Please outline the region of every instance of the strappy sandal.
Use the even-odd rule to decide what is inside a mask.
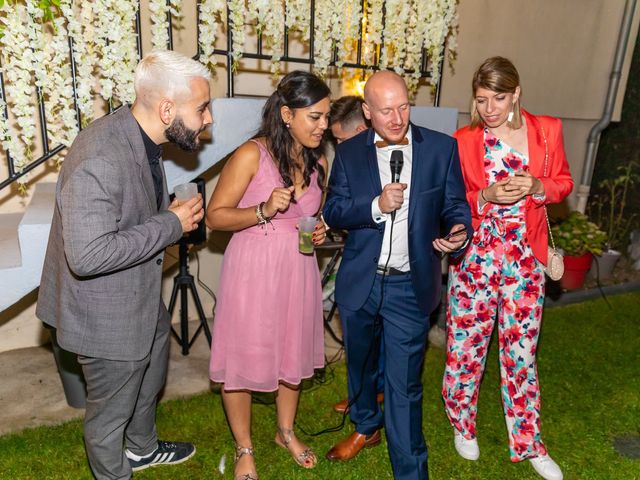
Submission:
[[[253,447],[243,447],[236,445],[235,457],[234,464],[238,462],[242,456],[247,455],[254,457],[254,451]],[[249,473],[245,474],[242,474],[234,477],[234,480],[259,480],[257,473]]]
[[[302,452],[297,455],[294,452],[290,447],[291,442],[294,436],[293,431],[289,429],[278,427],[278,431],[275,438],[275,443],[279,446],[288,450],[297,464],[306,469],[310,469],[315,467],[317,463],[317,455],[309,448],[307,448]]]

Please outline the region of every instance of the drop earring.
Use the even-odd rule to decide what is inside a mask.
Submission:
[[[508,114],[507,121],[509,123],[511,123],[513,119],[514,115],[514,113],[512,109]]]

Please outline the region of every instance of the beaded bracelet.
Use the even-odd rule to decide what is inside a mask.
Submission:
[[[255,210],[256,218],[257,216],[258,225],[263,225],[267,223],[267,220],[263,213],[262,208],[264,202],[257,205],[256,204]]]
[[[255,213],[258,220],[258,225],[263,225],[269,223],[272,217],[268,217],[264,214],[263,209],[266,203],[267,202],[262,202],[256,206]]]

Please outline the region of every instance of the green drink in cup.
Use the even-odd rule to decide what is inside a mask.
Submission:
[[[314,230],[317,223],[316,217],[310,216],[300,217],[298,224],[299,250],[300,253],[305,254],[312,254],[314,250],[312,239],[312,235]]]

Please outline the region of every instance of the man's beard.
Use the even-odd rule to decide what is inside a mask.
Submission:
[[[198,146],[198,141],[197,141],[200,131],[193,130],[188,128],[180,117],[176,117],[170,125],[165,131],[165,137],[171,142],[177,145],[180,149],[191,152],[197,150]]]

